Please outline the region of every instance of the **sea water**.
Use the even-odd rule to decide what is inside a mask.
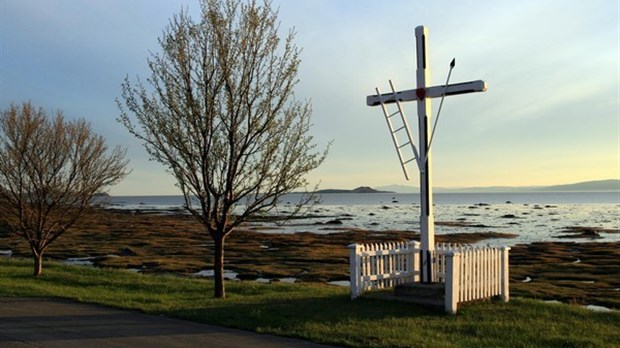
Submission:
[[[512,192],[508,193],[434,193],[435,230],[437,235],[455,233],[495,232],[515,234],[515,239],[489,239],[480,243],[487,245],[510,245],[546,241],[594,241],[605,242],[620,241],[620,192]],[[285,233],[308,232],[321,234],[334,233],[352,228],[377,231],[387,233],[391,230],[419,231],[419,194],[377,193],[332,193],[320,195],[320,203],[308,208],[308,215],[303,219],[290,220],[284,227],[268,222],[251,224],[263,233]],[[182,209],[184,199],[180,196],[127,196],[108,198],[107,207],[121,209],[166,211]],[[593,239],[574,238],[570,239],[558,239],[568,227],[594,227],[617,231],[601,232],[599,238]],[[301,194],[290,194],[283,197],[279,205],[269,214],[280,215],[292,211],[301,198]],[[461,226],[446,226],[441,223],[457,224]]]

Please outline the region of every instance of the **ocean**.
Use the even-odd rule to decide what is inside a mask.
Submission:
[[[509,245],[548,241],[568,241],[583,242],[587,241],[610,242],[620,241],[620,192],[519,192],[499,193],[434,193],[435,229],[436,234],[479,232],[496,232],[516,234],[516,238],[484,240],[481,245]],[[330,193],[321,195],[321,202],[311,208],[306,219],[294,220],[281,227],[272,223],[253,223],[251,227],[260,227],[260,231],[266,233],[285,233],[308,232],[323,234],[332,233],[352,228],[372,230],[388,233],[392,230],[419,230],[419,194],[382,193]],[[167,211],[182,208],[183,200],[181,196],[112,196],[107,199],[107,207],[118,209]],[[557,238],[568,234],[567,229],[576,227],[591,227],[601,229],[597,238]],[[300,200],[300,194],[288,194],[271,214],[286,214]]]

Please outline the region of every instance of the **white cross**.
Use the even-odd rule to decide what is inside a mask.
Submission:
[[[420,190],[421,204],[420,227],[422,255],[422,282],[433,282],[432,255],[435,246],[434,237],[434,225],[431,171],[431,154],[429,144],[432,129],[430,129],[432,112],[431,103],[432,98],[476,92],[483,92],[487,90],[486,82],[479,80],[461,83],[429,87],[426,86],[430,81],[430,70],[428,66],[428,50],[426,45],[428,41],[428,29],[423,26],[415,27],[417,59],[417,88],[415,89],[383,94],[372,95],[367,97],[367,105],[372,106],[388,104],[403,101],[417,101],[419,141],[419,153],[412,144],[420,172]],[[400,147],[394,138],[397,150],[406,175],[405,163],[400,153]],[[406,121],[403,116],[404,126],[408,128]],[[399,104],[399,109],[402,115],[402,110]],[[390,122],[390,129],[394,135]],[[390,117],[386,113],[386,118]]]

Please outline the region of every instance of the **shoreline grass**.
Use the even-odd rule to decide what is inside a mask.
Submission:
[[[506,304],[494,300],[462,305],[457,315],[449,315],[407,303],[367,299],[349,300],[348,288],[317,284],[265,284],[249,281],[227,281],[227,300],[214,299],[210,280],[175,276],[136,274],[128,271],[64,265],[49,261],[41,279],[34,279],[31,274],[32,263],[26,260],[0,259],[0,297],[60,297],[195,321],[259,332],[300,338],[326,344],[360,347],[477,347],[481,346],[532,347],[608,347],[620,342],[620,312],[597,313],[575,306],[560,304],[548,304],[538,301],[517,298]]]

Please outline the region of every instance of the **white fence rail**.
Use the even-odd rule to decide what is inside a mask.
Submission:
[[[438,243],[433,252],[433,270],[432,281],[445,283],[445,308],[447,312],[456,313],[459,302],[464,302],[487,298],[499,295],[505,301],[509,301],[508,266],[508,253],[511,248],[477,247],[456,244]],[[390,288],[403,283],[418,282],[420,278],[420,243],[415,241],[405,242],[379,243],[373,244],[355,244],[349,245],[350,253],[350,270],[351,298],[357,298],[362,292],[374,289]]]

